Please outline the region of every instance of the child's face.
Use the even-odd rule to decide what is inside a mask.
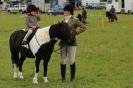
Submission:
[[[38,14],[38,12],[37,11],[33,11],[30,13],[34,16],[37,16]]]
[[[70,12],[71,11],[64,11],[64,16],[68,16],[71,15]]]

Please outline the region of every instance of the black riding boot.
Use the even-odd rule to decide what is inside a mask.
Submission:
[[[76,66],[74,62],[71,66],[70,64],[71,77],[71,81],[72,81],[76,78],[75,77]]]
[[[61,72],[62,82],[65,81],[65,77],[66,69],[66,64],[62,64],[60,65],[61,67]]]

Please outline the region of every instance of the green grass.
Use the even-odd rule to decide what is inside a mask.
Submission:
[[[75,82],[72,83],[68,80],[70,80],[69,60],[67,66],[66,82],[65,83],[61,83],[60,78],[60,55],[53,53],[51,59],[49,63],[48,76],[49,83],[46,83],[48,84],[43,83],[42,76],[43,74],[42,61],[40,67],[40,71],[38,79],[39,79],[39,84],[36,85],[32,83],[32,79],[34,75],[34,59],[26,59],[24,64],[23,67],[23,72],[24,78],[23,80],[17,79],[13,79],[13,71],[11,62],[10,57],[9,46],[8,41],[10,36],[13,31],[24,28],[25,26],[25,15],[17,14],[12,14],[12,15],[5,13],[0,13],[0,88],[133,88],[133,53],[132,55],[133,49],[133,15],[120,15],[122,14],[117,15],[119,20],[118,21],[118,22],[113,23],[109,23],[105,16],[104,11],[94,11],[90,10],[88,11],[88,15],[87,22],[88,20],[87,28],[86,32],[83,33],[78,36],[77,37],[78,41],[78,45],[77,49],[76,58],[77,69],[76,74],[76,78]],[[58,20],[62,20],[64,16],[49,16],[45,14],[44,14],[40,17],[42,18],[40,22],[39,23],[41,27],[44,27],[58,22]],[[55,49],[59,47],[57,42]],[[81,11],[77,11],[76,14],[80,12]],[[103,14],[103,19],[102,17]]]

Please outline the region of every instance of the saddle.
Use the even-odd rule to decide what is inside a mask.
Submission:
[[[35,34],[37,30],[36,28],[35,31],[34,29],[32,33],[27,39],[27,44],[29,44],[29,43]],[[23,38],[24,38],[26,34],[28,31],[25,31]]]
[[[26,44],[22,44],[22,42],[21,40],[21,45],[29,50],[30,48],[29,47],[29,43],[35,34],[37,30],[36,28],[35,31],[34,29],[32,33],[27,39]],[[23,39],[28,31],[24,31],[23,37],[22,39],[23,41]]]

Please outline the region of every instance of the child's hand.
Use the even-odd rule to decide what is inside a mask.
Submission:
[[[36,26],[32,26],[33,29],[36,29],[38,27]]]

